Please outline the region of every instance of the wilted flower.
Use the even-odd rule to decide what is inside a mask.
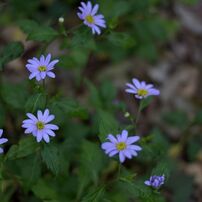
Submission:
[[[27,63],[26,67],[31,73],[29,77],[29,79],[34,79],[32,78],[36,77],[36,80],[39,81],[43,79],[45,79],[46,75],[48,77],[55,78],[55,74],[51,71],[54,69],[54,65],[60,61],[58,60],[49,61],[51,60],[51,54],[48,54],[46,58],[44,55],[41,55],[40,59],[35,58],[37,57],[33,57],[33,58],[28,60],[28,65]]]
[[[139,99],[142,99],[152,95],[156,95],[155,96],[160,94],[160,91],[154,88],[153,85],[154,84],[146,84],[146,82],[145,81],[141,81],[141,82],[134,78],[135,79],[132,79],[133,84],[127,83],[126,86],[128,87],[125,91],[128,93],[135,94],[135,97]]]
[[[107,140],[108,138],[109,142],[102,143],[101,148],[105,150],[105,153],[109,155],[109,157],[111,157],[119,153],[119,159],[122,164],[125,160],[125,158],[127,158],[131,159],[133,155],[134,156],[138,156],[137,151],[139,151],[143,149],[139,146],[135,145],[133,145],[133,143],[138,141],[141,138],[138,136],[134,136],[128,137],[128,131],[123,129],[122,134],[120,134],[116,135],[116,137],[110,134],[109,133]]]
[[[164,175],[160,176],[154,176],[156,175],[152,176],[151,175],[150,179],[144,182],[146,184],[144,185],[150,186],[156,189],[159,189],[161,185],[163,185],[165,180],[165,176]]]
[[[7,142],[9,140],[6,138],[1,138],[3,133],[3,131],[4,130],[0,129],[0,145],[1,145]],[[0,149],[0,153],[3,153],[4,150],[1,148]]]
[[[99,27],[106,28],[106,23],[104,19],[104,16],[100,14],[96,15],[97,12],[99,8],[99,5],[97,4],[94,6],[93,7],[90,1],[88,1],[86,5],[84,2],[81,2],[81,6],[77,8],[79,8],[80,12],[77,13],[78,17],[82,20],[83,20],[84,24],[91,28],[93,34],[97,33],[98,35],[102,32],[101,31]]]
[[[46,109],[43,114],[39,109],[37,112],[37,117],[30,113],[25,114],[30,118],[25,120],[24,119],[22,126],[24,128],[26,128],[25,133],[28,134],[32,133],[34,137],[35,136],[37,140],[37,142],[39,142],[43,140],[48,143],[49,143],[50,139],[49,136],[55,136],[55,134],[53,130],[58,130],[59,128],[58,126],[53,124],[49,124],[55,117],[54,115],[50,115],[48,109]]]

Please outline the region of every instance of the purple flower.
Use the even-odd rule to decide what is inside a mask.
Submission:
[[[146,82],[144,81],[140,81],[142,82],[138,81],[135,77],[134,79],[132,79],[133,84],[127,83],[126,86],[128,87],[125,91],[128,93],[135,94],[135,97],[139,99],[142,99],[152,95],[155,95],[156,96],[160,94],[160,91],[154,88],[153,85],[154,84],[146,84]]]
[[[128,132],[127,130],[123,130],[121,135],[119,134],[114,137],[113,135],[109,134],[107,140],[108,138],[109,142],[102,143],[101,148],[106,151],[104,152],[110,156],[111,157],[119,153],[119,159],[122,164],[125,160],[125,158],[127,158],[131,159],[133,155],[134,156],[138,156],[137,151],[139,151],[143,149],[139,146],[133,144],[133,143],[138,141],[141,138],[138,136],[134,136],[128,137]]]
[[[93,7],[90,1],[88,1],[87,4],[83,2],[81,2],[81,6],[77,8],[79,8],[80,12],[77,13],[78,17],[82,20],[83,20],[84,24],[91,28],[93,34],[97,33],[98,35],[101,34],[101,29],[98,27],[106,28],[106,23],[104,19],[104,16],[100,14],[96,15],[97,12],[99,8],[99,5],[97,4],[94,6]]]
[[[156,175],[152,176],[151,176],[149,180],[147,180],[143,183],[145,183],[145,185],[150,186],[156,189],[157,189],[161,188],[159,187],[163,185],[165,180],[165,176],[164,175],[160,176],[154,176]]]
[[[48,54],[46,58],[44,55],[41,55],[40,59],[35,58],[37,57],[33,57],[33,58],[28,60],[28,65],[27,63],[26,67],[30,72],[31,73],[29,77],[30,80],[36,77],[36,80],[39,81],[43,79],[45,79],[46,76],[51,78],[55,78],[55,74],[51,71],[54,69],[54,65],[60,61],[58,60],[49,61],[51,60],[51,54]]]
[[[49,124],[55,117],[54,115],[50,115],[48,109],[46,109],[43,114],[39,109],[37,112],[37,117],[30,113],[25,114],[30,118],[23,121],[22,127],[26,129],[24,133],[28,134],[32,133],[35,138],[36,136],[37,142],[39,142],[43,140],[48,143],[50,142],[50,140],[49,136],[55,137],[55,134],[53,130],[58,130],[59,128],[58,126],[53,124]]]
[[[0,129],[0,145],[1,145],[7,142],[9,140],[6,138],[1,138],[3,133],[3,131],[4,130]],[[4,151],[1,147],[0,149],[0,153],[3,153]]]

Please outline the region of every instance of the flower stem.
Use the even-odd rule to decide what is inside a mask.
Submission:
[[[142,105],[143,102],[141,100],[138,108],[136,119],[135,122],[135,126],[136,126],[140,118],[141,113]]]
[[[118,169],[117,180],[119,180],[121,172],[121,163],[119,161],[118,165]]]
[[[46,108],[48,100],[48,95],[46,91],[46,86],[45,79],[43,79],[42,84],[43,92],[45,96],[45,108]]]
[[[65,36],[65,37],[69,36],[67,35],[73,32],[82,26],[84,24],[80,24],[78,25],[77,25],[68,30],[65,29],[64,25],[61,25],[60,29],[61,27],[61,34]]]

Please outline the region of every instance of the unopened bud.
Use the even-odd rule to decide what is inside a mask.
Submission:
[[[64,18],[62,17],[61,17],[58,19],[59,23],[63,23],[64,22]]]
[[[128,118],[130,115],[129,111],[128,113],[127,111],[124,115],[124,117]]]

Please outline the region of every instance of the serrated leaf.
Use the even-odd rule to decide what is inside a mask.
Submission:
[[[31,154],[36,152],[39,147],[39,146],[33,137],[29,136],[31,137],[22,138],[24,139],[20,140],[19,144],[11,146],[11,147],[8,152],[6,156],[6,159],[11,160],[25,157]]]
[[[70,117],[74,117],[79,118],[86,120],[88,117],[88,113],[87,109],[83,107],[76,101],[72,99],[68,99],[62,98],[63,99],[53,100],[53,101],[51,105],[51,109],[52,107],[53,111],[59,109],[57,110],[61,110],[63,112],[67,113]]]
[[[0,70],[2,69],[5,64],[19,57],[24,51],[24,45],[23,47],[22,43],[18,42],[12,42],[9,44],[4,48],[2,54],[1,52],[0,63]]]
[[[104,187],[100,187],[96,189],[97,190],[92,191],[85,196],[82,200],[82,202],[99,202],[99,201],[101,202],[103,198],[103,194],[105,190],[105,189]]]
[[[43,93],[40,93],[30,96],[25,105],[25,108],[27,112],[32,112],[32,113],[39,109],[43,109],[45,107],[46,101],[46,97]]]
[[[50,201],[54,200],[54,202],[60,202],[56,199],[58,198],[56,190],[52,187],[51,186],[49,183],[42,179],[40,179],[36,185],[32,188],[32,190],[36,196],[44,201]]]
[[[104,168],[105,164],[104,165],[105,160],[105,156],[104,156],[102,151],[101,150],[97,145],[97,144],[87,141],[84,141],[82,145],[80,158],[79,179],[79,192],[78,190],[79,195],[81,195],[84,189],[90,182],[94,182],[94,184],[97,184],[98,182],[98,176],[100,171]]]
[[[59,173],[60,169],[60,162],[59,162],[60,160],[58,148],[55,145],[51,144],[45,144],[42,151],[41,152],[42,159],[45,164],[46,164],[47,168],[51,170],[53,173],[57,175]]]
[[[1,94],[4,101],[10,106],[16,109],[23,110],[24,110],[25,105],[27,97],[28,97],[28,91],[26,83],[12,84],[8,82],[5,82],[1,87]]]
[[[95,106],[97,108],[102,108],[103,106],[103,105],[98,89],[89,81],[87,80],[85,81],[88,88],[90,92],[90,100],[93,106]]]
[[[147,107],[148,107],[151,102],[152,102],[153,98],[152,96],[149,97],[140,101],[141,102],[140,105],[140,111],[141,111]]]
[[[108,134],[112,134],[116,135],[118,131],[118,124],[114,117],[113,116],[113,115],[108,112],[103,110],[99,110],[98,112],[98,116],[99,132],[99,137],[101,141],[105,141]]]
[[[36,22],[32,20],[25,19],[20,21],[19,20],[18,24],[23,31],[28,34],[29,34],[35,29],[39,27],[39,24]]]
[[[32,20],[21,20],[23,21],[19,21],[18,23],[21,29],[27,34],[28,34],[27,39],[27,40],[31,40],[45,42],[49,42],[53,40],[53,39],[59,35],[59,34],[56,30],[51,27],[39,24],[36,22]]]
[[[27,39],[30,40],[45,42],[48,42],[52,40],[59,35],[57,31],[50,27],[45,26],[41,26],[36,28],[33,30],[34,31],[29,34]]]

